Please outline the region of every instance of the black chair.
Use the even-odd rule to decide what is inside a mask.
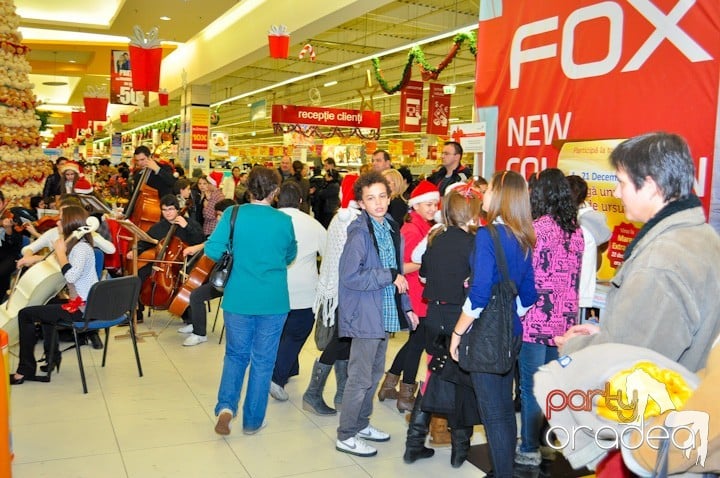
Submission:
[[[129,329],[135,355],[139,376],[143,376],[134,328],[132,324],[132,318],[137,307],[141,286],[141,281],[136,275],[98,281],[90,289],[83,320],[74,322],[64,321],[58,322],[57,327],[66,327],[72,329],[84,393],[88,393],[86,380],[81,351],[78,341],[78,333],[88,331],[105,329],[105,339],[102,363],[103,368],[105,364],[109,342],[109,328],[126,323],[131,323]],[[53,335],[52,344],[50,350],[55,350],[57,346],[57,332]],[[48,380],[52,371],[48,370]]]

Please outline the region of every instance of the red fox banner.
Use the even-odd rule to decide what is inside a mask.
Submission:
[[[485,121],[487,129],[486,164],[495,165],[495,169],[512,169],[528,175],[537,170],[556,166],[560,148],[565,142],[601,139],[624,139],[642,133],[661,130],[680,134],[688,140],[697,168],[696,192],[709,210],[717,125],[720,57],[720,2],[716,0],[567,0],[522,1],[482,0],[480,14],[476,79],[476,103],[479,121]]]

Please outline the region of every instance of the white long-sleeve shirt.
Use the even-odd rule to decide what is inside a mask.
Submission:
[[[26,255],[28,250],[33,254],[35,254],[42,249],[47,248],[54,250],[54,244],[60,236],[59,231],[57,227],[53,227],[44,233],[34,241],[22,249],[22,254]],[[116,252],[115,245],[101,236],[100,234],[93,232],[92,234],[94,246],[101,250],[104,254],[112,254]]]

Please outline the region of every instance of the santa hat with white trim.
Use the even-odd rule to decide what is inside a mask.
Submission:
[[[427,180],[422,180],[412,191],[408,204],[411,207],[417,204],[428,202],[439,202],[440,198],[439,188],[434,184]]]
[[[93,186],[85,176],[81,176],[75,183],[74,188],[74,192],[80,194],[91,194],[94,190]]]
[[[208,182],[217,188],[220,187],[221,184],[224,178],[224,174],[222,172],[218,171],[213,171],[207,176]]]

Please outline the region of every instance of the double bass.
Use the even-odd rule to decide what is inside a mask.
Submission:
[[[147,180],[152,172],[149,168],[145,168],[142,173],[128,205],[125,216],[142,230],[146,231],[161,219],[160,201],[157,190],[147,185]]]
[[[138,268],[152,262],[152,272],[142,285],[140,296],[142,303],[153,308],[163,310],[167,309],[179,287],[182,252],[186,245],[175,233],[177,229],[177,224],[172,224],[164,239],[153,248],[146,250],[138,256]]]

